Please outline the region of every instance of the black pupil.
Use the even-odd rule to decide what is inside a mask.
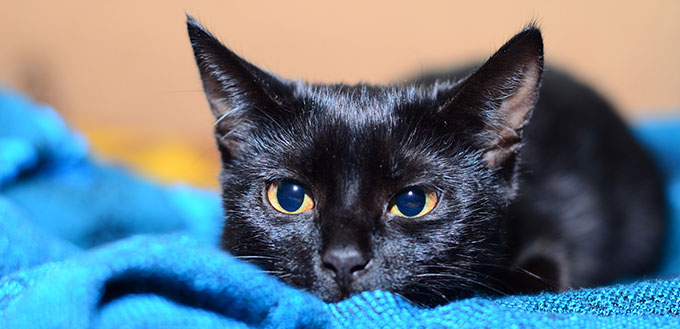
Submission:
[[[423,209],[425,205],[426,201],[426,197],[424,191],[417,189],[413,189],[398,195],[395,200],[395,204],[403,215],[411,217],[419,214]]]
[[[297,184],[289,182],[280,182],[277,191],[277,199],[281,207],[285,210],[289,212],[293,212],[298,210],[301,206],[304,200],[306,192],[304,188]]]

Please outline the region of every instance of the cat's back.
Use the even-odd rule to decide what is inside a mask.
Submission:
[[[602,284],[618,277],[638,275],[652,270],[660,257],[666,218],[662,181],[652,159],[636,140],[627,125],[604,99],[591,89],[560,72],[548,68],[544,75],[539,99],[529,124],[525,129],[525,142],[521,152],[520,165],[519,193],[511,207],[508,225],[512,253],[519,263],[534,253],[549,253],[552,259],[558,259],[561,276],[556,281],[574,287]]]

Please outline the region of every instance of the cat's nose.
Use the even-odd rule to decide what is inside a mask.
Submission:
[[[323,266],[332,271],[335,279],[341,287],[346,288],[360,275],[362,270],[365,270],[370,261],[370,257],[365,253],[361,252],[357,247],[344,247],[342,248],[328,248],[322,255]]]

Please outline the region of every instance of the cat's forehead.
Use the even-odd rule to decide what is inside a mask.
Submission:
[[[301,98],[332,115],[343,117],[350,117],[353,121],[358,119],[368,122],[381,122],[389,118],[397,107],[410,104],[431,103],[435,102],[442,93],[448,92],[455,88],[458,83],[446,80],[434,80],[427,82],[415,82],[411,81],[400,84],[383,85],[359,84],[354,85],[338,84],[308,84],[300,81],[296,81],[294,90],[296,98]]]
[[[436,104],[440,92],[450,91],[455,84],[446,82],[410,83],[406,85],[375,86],[364,84],[350,86],[346,85],[314,85],[298,83],[295,96],[298,100],[298,115],[278,126],[279,134],[271,134],[269,130],[262,135],[267,139],[273,138],[274,143],[266,143],[267,147],[261,151],[287,155],[279,158],[284,162],[273,167],[284,168],[289,174],[276,174],[294,177],[322,177],[330,179],[341,172],[346,174],[336,184],[351,184],[360,181],[371,186],[372,177],[388,177],[414,183],[428,180],[423,175],[428,172],[424,168],[453,159],[439,159],[447,154],[456,154],[460,152],[450,152],[458,143],[447,142],[446,137],[434,131],[436,125],[430,120],[437,120],[435,116],[422,115],[425,120],[419,120],[419,113]]]

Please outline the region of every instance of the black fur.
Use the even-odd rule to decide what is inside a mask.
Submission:
[[[434,305],[481,291],[501,293],[533,292],[545,289],[563,290],[606,283],[620,277],[638,275],[652,269],[659,257],[665,221],[661,182],[652,162],[606,103],[589,89],[556,72],[545,72],[542,94],[529,123],[543,74],[543,48],[540,30],[531,26],[519,33],[471,75],[445,74],[393,85],[317,85],[283,80],[244,61],[220,43],[190,16],[187,27],[208,100],[217,119],[215,133],[223,162],[221,177],[226,221],[220,246],[238,257],[253,262],[292,285],[311,291],[326,301],[337,301],[364,290],[389,290],[419,304]],[[269,183],[282,179],[296,180],[309,191],[316,204],[312,210],[296,215],[281,214],[269,205],[264,194]],[[440,198],[432,213],[410,220],[390,213],[387,209],[397,193],[413,185],[437,191]],[[342,277],[323,258],[329,253],[360,262]]]

